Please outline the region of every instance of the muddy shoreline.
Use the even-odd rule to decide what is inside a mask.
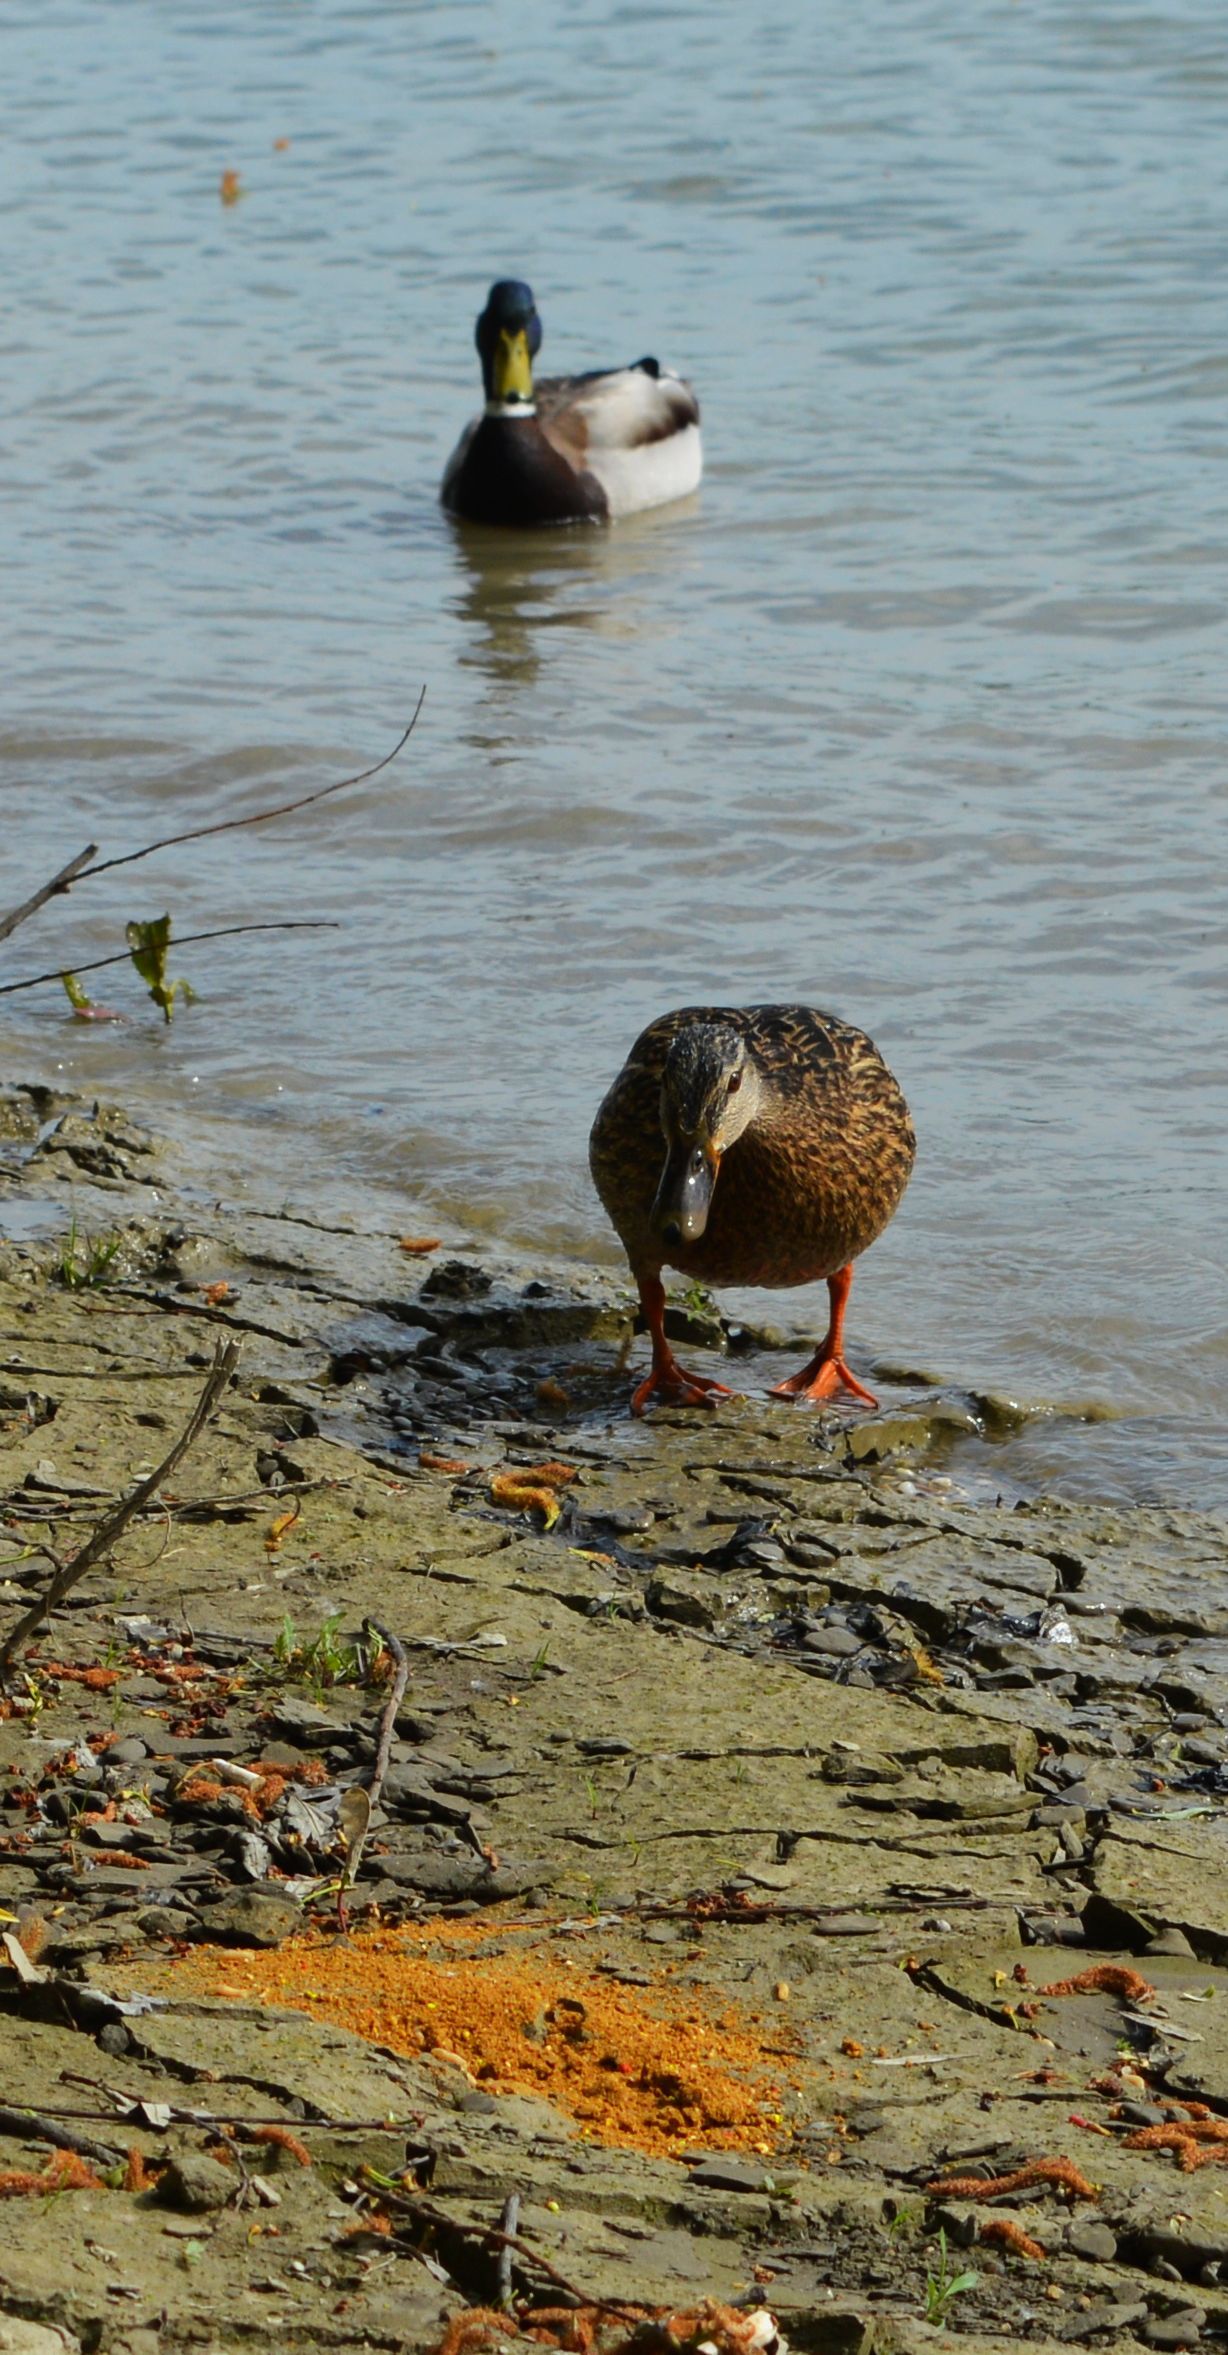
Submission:
[[[588,2297],[679,2308],[703,2295],[769,2307],[801,2349],[1212,2346],[1228,2340],[1228,2191],[1213,2123],[1228,2116],[1228,1741],[1224,1525],[1196,1513],[966,1494],[946,1469],[952,1441],[1010,1409],[913,1384],[878,1416],[811,1415],[747,1396],[707,1414],[628,1421],[625,1296],[570,1269],[514,1270],[462,1240],[415,1256],[395,1236],[276,1209],[212,1209],[126,1116],[19,1089],[0,1099],[2,1635],[48,1575],[40,1546],[69,1552],[183,1423],[220,1331],[243,1338],[239,1379],[163,1499],[74,1594],[12,1680],[0,1740],[0,1907],[26,1934],[53,1991],[0,1964],[8,2102],[180,2171],[158,2194],[111,2186],[0,2203],[0,2344],[19,2349],[431,2348],[451,2312],[492,2296],[490,2229],[515,2191],[535,2247]],[[394,1630],[411,1661],[382,1808],[351,1897],[351,1921],[479,1922],[491,1957],[533,1946],[587,1980],[739,2008],[789,2060],[780,2117],[755,2147],[623,2148],[593,2140],[556,2103],[425,2053],[394,2052],[301,2013],[174,1990],[174,1956],[210,1945],[275,1954],[329,1870],[327,1809],[314,1825],[305,1803],[368,1772],[381,1695],[326,1660],[371,1618]],[[209,2136],[191,2110],[282,2122],[308,2144],[313,2166],[260,2164],[272,2199],[190,2188]],[[429,2198],[450,2220],[420,2252],[353,2234],[361,2167],[396,2175],[409,2148],[430,2154]],[[201,1798],[200,1765],[281,1765],[291,1796],[258,1825],[227,1790]],[[750,1379],[775,1336],[728,1330],[693,1303],[674,1328],[699,1365],[718,1342]],[[157,2011],[74,2009],[62,1982],[159,1997]],[[41,2170],[49,2147],[8,2120],[0,2168]],[[1044,2256],[1022,2255],[993,2231],[1005,2215]],[[575,1476],[516,1501],[545,1463]],[[1100,1983],[1057,1998],[1042,1990],[1092,1969]]]

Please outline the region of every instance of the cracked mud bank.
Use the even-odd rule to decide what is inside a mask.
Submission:
[[[704,2295],[769,2308],[801,2349],[1208,2346],[1228,2341],[1228,1745],[1224,1529],[1199,1515],[995,1498],[954,1484],[951,1444],[1009,1409],[900,1381],[879,1415],[818,1416],[747,1396],[707,1413],[628,1421],[624,1300],[573,1270],[511,1270],[460,1238],[414,1255],[395,1236],[282,1212],[200,1213],[132,1122],[22,1091],[1,1104],[0,1639],[114,1498],[159,1460],[190,1410],[220,1331],[242,1336],[240,1375],[173,1481],[16,1664],[0,1729],[1,2171],[44,2174],[57,2124],[95,2183],[0,2200],[0,2346],[22,2351],[432,2347],[454,2310],[495,2296],[503,2203],[522,2200],[512,2291],[680,2308]],[[711,2020],[762,2048],[762,2094],[736,2129],[688,2070],[628,2057],[600,2004],[604,1989],[647,2019]],[[394,1632],[410,1662],[386,1781],[341,1932],[335,1910],[338,1807],[370,1774],[381,1704],[368,1620]],[[404,1926],[400,2007],[344,2027],[328,1985],[361,1981],[367,1925]],[[524,2014],[525,2061],[487,2036],[483,1975],[517,1971],[552,1991]],[[580,2060],[625,2075],[647,2105],[607,2136],[568,2069]],[[272,2007],[272,1976],[309,1920],[330,1968]],[[462,1990],[442,2041],[422,1994],[436,1970]],[[703,1365],[720,1323],[680,1309],[677,1330]],[[767,1339],[736,1333],[733,1379],[756,1383]]]

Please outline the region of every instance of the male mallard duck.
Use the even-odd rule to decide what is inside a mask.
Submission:
[[[475,331],[485,390],[485,412],[467,426],[445,470],[440,496],[445,507],[471,521],[524,527],[585,520],[601,522],[681,497],[698,486],[702,463],[698,404],[690,385],[649,357],[614,370],[598,370],[576,377],[533,381],[532,366],[543,335],[531,290],[525,283],[507,279],[493,284]]]
[[[663,1265],[716,1285],[787,1287],[827,1279],[830,1300],[829,1330],[816,1353],[802,1370],[776,1386],[778,1394],[818,1401],[842,1389],[874,1406],[874,1397],[850,1372],[842,1356],[844,1318],[854,1261],[886,1226],[902,1196],[916,1156],[913,1126],[900,1087],[865,1033],[837,1018],[797,1004],[745,1008],[687,1008],[659,1017],[642,1032],[598,1111],[590,1139],[590,1166],[597,1191],[626,1249],[652,1339],[652,1366],[630,1402],[637,1415],[656,1393],[681,1406],[695,1404],[726,1386],[681,1369],[664,1334]]]

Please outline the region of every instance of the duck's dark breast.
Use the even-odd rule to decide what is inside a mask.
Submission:
[[[572,468],[551,446],[534,421],[484,417],[474,432],[456,474],[446,484],[444,499],[450,510],[472,521],[523,528],[573,521],[608,521],[608,504],[604,490],[590,473]]]

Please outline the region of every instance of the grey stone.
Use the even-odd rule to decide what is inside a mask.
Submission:
[[[1148,1955],[1173,1955],[1194,1960],[1194,1949],[1185,1933],[1175,1926],[1171,1926],[1161,1931],[1148,1944],[1145,1951]]]
[[[223,2208],[236,2193],[239,2179],[233,2170],[201,2153],[185,2152],[172,2158],[159,2181],[155,2195],[160,2204],[192,2213],[205,2213]]]
[[[300,1907],[279,1892],[257,1888],[237,1891],[204,1910],[192,1934],[207,1937],[210,1942],[259,1948],[274,1948],[304,1926]]]
[[[151,1940],[191,1937],[196,1917],[188,1911],[177,1907],[154,1905],[143,1910],[137,1917],[136,1926],[143,1936]]]
[[[1193,2345],[1200,2336],[1206,2320],[1205,2311],[1192,2307],[1170,2315],[1150,2317],[1141,2327],[1141,2336],[1146,2344],[1154,2347],[1180,2349]]]
[[[281,1696],[271,1714],[271,1724],[275,1732],[302,1748],[322,1748],[338,1740],[348,1730],[335,1715],[309,1702],[293,1696]]]
[[[774,2179],[759,2161],[738,2158],[735,2154],[717,2154],[696,2155],[691,2167],[690,2181],[693,2186],[734,2192],[759,2193],[774,2189]]]
[[[1072,2225],[1067,2235],[1067,2245],[1073,2254],[1095,2263],[1112,2263],[1117,2255],[1117,2239],[1110,2227],[1099,2219],[1092,2218],[1079,2221]]]
[[[803,1648],[809,1651],[837,1657],[850,1657],[864,1648],[862,1640],[846,1627],[834,1623],[819,1626],[810,1630],[803,1639]]]

